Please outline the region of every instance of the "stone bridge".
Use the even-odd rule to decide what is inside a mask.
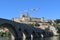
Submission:
[[[29,38],[31,39],[31,37],[36,38],[47,37],[52,36],[51,32],[43,30],[42,29],[33,27],[33,26],[21,23],[19,23],[9,20],[0,18],[0,28],[3,27],[4,27],[8,28],[13,35],[15,39],[13,40],[23,40],[24,34],[26,39]]]

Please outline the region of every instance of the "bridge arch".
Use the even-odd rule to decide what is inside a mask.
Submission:
[[[31,39],[31,31],[29,31],[29,29],[27,29],[27,28],[23,29],[23,33],[24,35],[23,36],[25,40],[27,40],[27,39]],[[25,37],[24,36],[25,36]]]
[[[19,38],[17,38],[18,36],[17,32],[15,28],[12,24],[8,23],[2,23],[4,24],[0,24],[0,28],[3,28],[1,27],[6,28],[12,33],[12,35],[15,37],[12,39],[16,40]]]
[[[27,29],[24,29],[23,32],[27,38],[28,33]]]

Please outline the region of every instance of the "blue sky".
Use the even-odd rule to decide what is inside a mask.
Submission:
[[[14,17],[21,17],[19,15],[22,13],[27,12],[25,11],[29,10],[29,14],[34,17],[40,18],[43,17],[46,19],[59,19],[60,17],[60,0],[0,0],[0,18],[10,19]],[[30,10],[34,8],[40,8],[40,9],[36,11],[34,11]]]

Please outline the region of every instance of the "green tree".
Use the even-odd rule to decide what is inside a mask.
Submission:
[[[60,19],[55,19],[57,20],[54,20],[56,24],[60,23]]]

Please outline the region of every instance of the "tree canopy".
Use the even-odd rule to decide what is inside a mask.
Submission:
[[[55,22],[56,23],[60,23],[60,19],[56,19]]]

